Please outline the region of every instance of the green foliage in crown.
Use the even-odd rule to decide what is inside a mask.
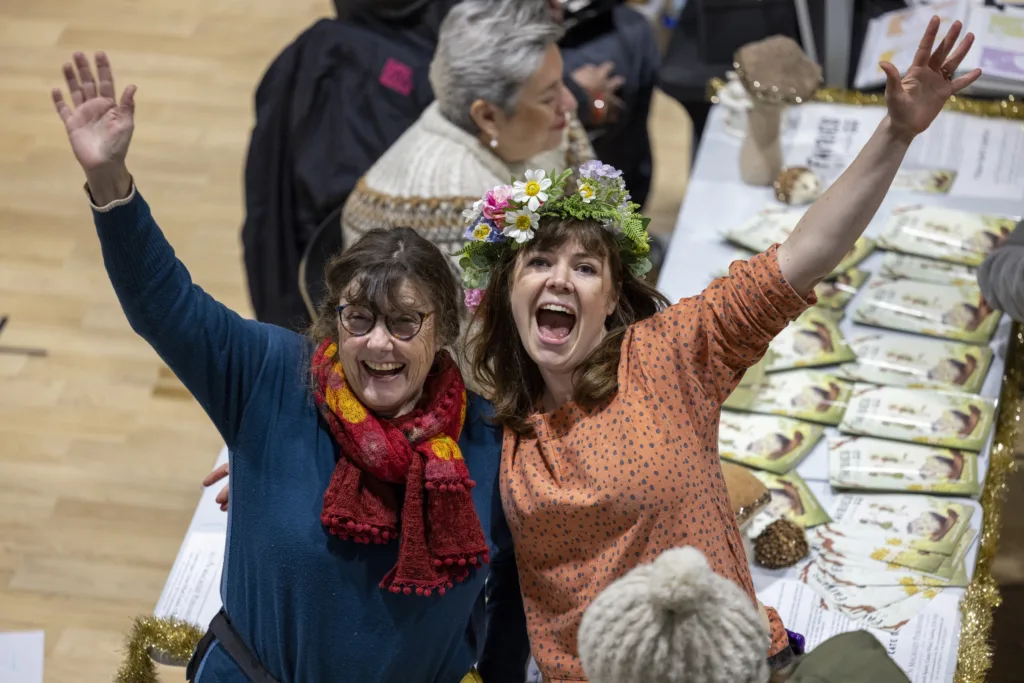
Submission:
[[[542,170],[527,170],[524,180],[512,179],[510,184],[495,187],[463,213],[468,225],[465,235],[467,243],[456,255],[460,257],[467,306],[475,309],[489,283],[491,270],[506,250],[517,250],[535,237],[542,218],[551,217],[597,223],[616,234],[622,259],[635,275],[642,277],[650,271],[648,223],[650,219],[638,214],[639,206],[631,201],[620,171],[598,161],[590,161],[579,167],[574,190],[566,191],[573,171],[547,173]]]

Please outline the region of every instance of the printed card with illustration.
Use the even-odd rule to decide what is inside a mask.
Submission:
[[[994,333],[1001,314],[982,302],[980,291],[976,286],[958,286],[919,282],[910,280],[894,280],[878,278],[871,281],[863,289],[858,306],[853,317],[854,321],[863,324],[978,344],[988,344]]]
[[[854,621],[883,630],[896,631],[928,605],[930,601],[942,593],[943,586],[928,586],[911,583],[893,586],[863,585],[834,576],[821,565],[811,563],[800,570],[799,579],[823,598],[828,606]]]
[[[906,586],[961,587],[966,586],[968,581],[966,572],[962,571],[951,579],[945,579],[938,576],[926,575],[906,567],[895,564],[881,562],[867,558],[844,558],[825,552],[814,554],[812,561],[836,578],[859,586]],[[942,571],[942,564],[938,572]]]
[[[779,416],[723,411],[720,419],[719,436],[719,452],[721,458],[754,468],[781,474],[791,471],[813,448],[823,435],[823,426]]]
[[[784,242],[792,232],[805,212],[804,208],[796,209],[786,207],[768,206],[744,223],[728,231],[724,236],[732,243],[756,253],[764,251],[774,244]],[[831,273],[832,276],[840,275],[853,268],[867,257],[876,247],[874,240],[862,236],[856,242],[853,247]]]
[[[903,619],[912,617],[943,591],[942,587],[911,584],[894,586],[863,586],[835,577],[814,562],[801,569],[799,579],[811,587],[829,603],[851,618],[862,620],[873,616],[879,628],[898,629]],[[886,611],[899,615],[895,620],[890,616],[876,616]],[[924,599],[909,601],[916,596]]]
[[[753,474],[765,484],[771,494],[771,500],[765,511],[768,515],[777,518],[784,517],[806,528],[810,528],[830,522],[830,518],[802,478],[796,472],[780,475],[762,471],[753,471]]]
[[[954,553],[946,558],[935,575],[949,581],[950,586],[966,586],[968,581],[966,569],[966,556],[978,535],[977,531],[973,528],[968,528],[961,538]]]
[[[993,356],[992,348],[951,341],[908,337],[894,334],[877,332],[859,335],[850,339],[849,344],[856,357],[856,361],[839,366],[835,371],[847,380],[910,388],[933,388],[978,393],[984,384]]]
[[[877,562],[894,564],[928,574],[937,574],[947,556],[943,554],[916,549],[902,545],[887,544],[884,537],[860,537],[848,534],[846,529],[839,530],[833,525],[825,525],[807,531],[808,544],[817,552],[850,561],[864,558],[873,560]]]
[[[773,372],[797,368],[839,364],[854,360],[855,356],[839,329],[837,322],[813,306],[807,310],[778,334],[772,341],[766,354],[767,372]]]
[[[987,254],[1013,230],[1016,222],[1014,218],[971,213],[940,206],[925,206],[918,205],[899,207],[893,211],[878,241],[879,247],[905,253],[972,266],[978,266]]]
[[[851,388],[850,384],[840,379],[836,375],[813,370],[795,370],[767,374],[757,388],[755,398],[743,408],[738,401],[732,401],[732,395],[722,406],[726,408],[765,414],[780,415],[822,424],[839,425],[846,408]]]
[[[980,491],[977,454],[972,452],[865,437],[837,437],[828,438],[829,456],[829,482],[836,489],[879,491],[921,492],[973,496]]]
[[[967,501],[954,501],[939,497],[903,494],[873,495],[847,493],[837,496],[832,505],[831,516],[834,521],[829,532],[843,534],[845,538],[856,538],[867,541],[881,539],[891,547],[906,546],[937,554],[951,555],[956,552],[962,537],[969,529],[975,506]]]
[[[948,194],[957,176],[956,170],[946,169],[939,170],[933,169],[901,169],[894,179],[891,189],[934,194]]]
[[[858,383],[854,385],[847,409],[839,426],[841,432],[977,452],[983,448],[988,439],[995,417],[995,400],[972,394],[947,391],[876,386]]]
[[[840,607],[839,611],[848,618],[856,621],[866,627],[889,632],[897,632],[930,605],[931,601],[943,592],[943,588],[926,588],[918,589],[915,587],[906,589],[908,594],[904,599],[888,605],[875,608],[870,604],[848,607]]]
[[[890,279],[906,279],[924,282],[957,286],[974,286],[977,282],[977,269],[972,267],[889,251],[885,253],[879,272],[883,277]]]
[[[818,301],[815,308],[826,309],[832,311],[837,311],[846,307],[859,289],[869,277],[869,271],[853,268],[821,282],[814,289]]]

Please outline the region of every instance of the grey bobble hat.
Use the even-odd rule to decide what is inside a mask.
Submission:
[[[740,587],[713,572],[700,552],[692,547],[668,549],[652,563],[638,566],[603,590],[585,611],[578,634],[578,647],[582,665],[590,683],[624,683],[634,681],[649,683],[766,683],[769,679],[767,655],[770,640],[756,607]]]

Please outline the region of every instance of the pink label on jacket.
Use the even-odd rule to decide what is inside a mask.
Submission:
[[[397,92],[405,96],[409,96],[413,88],[413,73],[411,67],[393,58],[389,58],[385,64],[382,70],[379,81],[384,86]]]

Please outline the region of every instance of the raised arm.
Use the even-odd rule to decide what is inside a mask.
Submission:
[[[58,113],[64,123],[72,150],[84,170],[105,266],[120,303],[133,329],[154,348],[206,411],[229,447],[235,438],[246,402],[265,357],[270,337],[267,326],[241,318],[194,285],[184,265],[176,257],[137,190],[125,162],[134,127],[134,86],[127,86],[118,103],[109,61],[103,53],[96,53],[97,79],[83,53],[75,54],[75,64],[63,65],[73,109],[56,88],[51,94]]]
[[[891,63],[882,62],[881,66],[886,75],[887,115],[850,166],[807,211],[791,235],[778,249],[778,258],[783,275],[798,293],[805,296],[841,261],[864,231],[881,204],[913,139],[930,125],[950,97],[976,80],[981,74],[980,68],[951,81],[952,76],[973,44],[973,34],[969,33],[953,51],[962,28],[960,21],[955,22],[936,49],[932,50],[939,28],[939,18],[933,16],[922,38],[911,66],[903,78]]]

